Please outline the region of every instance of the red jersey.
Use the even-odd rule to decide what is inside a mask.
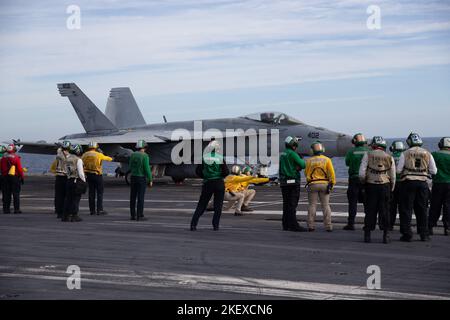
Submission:
[[[21,160],[19,156],[13,153],[5,153],[1,159],[0,166],[1,164],[1,172],[2,176],[7,176],[11,167],[14,165],[16,168],[15,172],[15,176],[19,176],[20,178],[24,178],[23,169],[21,164]]]

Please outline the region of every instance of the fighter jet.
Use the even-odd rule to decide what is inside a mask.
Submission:
[[[74,109],[86,132],[66,135],[54,143],[48,143],[44,141],[33,142],[15,141],[22,147],[20,151],[26,153],[55,154],[58,144],[65,140],[87,146],[90,141],[96,141],[104,153],[112,157],[119,165],[116,173],[127,178],[128,168],[128,160],[138,139],[144,139],[149,145],[148,151],[154,176],[170,176],[176,182],[181,182],[186,178],[195,177],[195,170],[196,156],[193,148],[183,149],[181,153],[192,150],[192,155],[182,155],[183,159],[193,160],[174,163],[173,158],[173,149],[179,147],[181,139],[178,132],[182,131],[189,134],[188,143],[193,145],[199,143],[203,149],[211,139],[216,139],[215,135],[209,136],[196,132],[199,121],[187,121],[167,122],[165,118],[163,123],[151,124],[146,123],[129,88],[111,88],[104,115],[75,83],[62,83],[57,85],[60,95],[68,98]],[[229,118],[201,120],[201,132],[217,131],[223,134],[223,139],[231,139],[236,148],[224,143],[224,152],[231,148],[237,150],[238,139],[245,138],[245,155],[234,154],[236,159],[241,159],[245,162],[256,157],[255,161],[259,162],[257,153],[261,145],[262,138],[261,131],[267,133],[264,141],[267,141],[268,155],[274,155],[271,149],[273,132],[277,133],[276,147],[284,150],[284,139],[288,136],[295,136],[302,139],[297,153],[304,155],[309,155],[309,147],[312,142],[319,140],[324,144],[328,156],[344,156],[351,146],[351,137],[345,134],[306,124],[286,114],[279,112],[262,112],[234,118]],[[258,143],[258,148],[251,148],[252,143]]]

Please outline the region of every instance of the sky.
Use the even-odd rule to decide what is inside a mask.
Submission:
[[[12,139],[53,141],[66,134],[84,131],[69,101],[58,94],[56,83],[75,82],[101,110],[105,109],[109,90],[114,87],[130,87],[147,123],[161,122],[164,114],[171,121],[231,117],[269,110],[284,112],[304,122],[349,134],[363,131],[367,136],[404,137],[414,130],[424,136],[450,136],[450,1],[319,0],[291,1],[227,0],[143,1],[139,0],[123,1],[108,0],[94,1],[42,1],[0,0],[0,89],[0,141]],[[66,11],[70,4],[80,7],[80,28],[71,30],[66,25],[72,14]],[[372,13],[366,10],[374,4],[380,9],[379,29],[368,29],[367,22]]]

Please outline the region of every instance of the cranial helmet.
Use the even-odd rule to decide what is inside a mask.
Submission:
[[[220,143],[218,141],[214,140],[213,140],[208,144],[208,148],[211,152],[213,151],[218,152],[220,149]]]
[[[82,148],[79,144],[75,144],[73,145],[72,145],[70,149],[70,153],[77,155],[80,155],[82,152]]]
[[[143,140],[138,140],[135,147],[137,148],[135,149],[143,149],[147,147],[147,143]]]
[[[250,166],[247,166],[241,171],[245,174],[249,173],[250,175],[252,174],[252,170]]]
[[[419,146],[419,147],[423,145],[423,141],[421,137],[416,133],[410,133],[406,141],[409,146],[410,147]]]
[[[241,172],[241,167],[238,165],[233,165],[231,171],[234,175],[239,175]]]
[[[71,146],[71,142],[67,140],[64,140],[61,144],[61,148],[65,150],[70,151]]]
[[[98,149],[99,147],[98,143],[94,141],[90,141],[92,142],[89,142],[88,148],[91,149]]]
[[[402,152],[406,150],[404,143],[401,141],[393,141],[392,144],[389,149],[392,152]]]
[[[286,136],[285,143],[286,147],[293,148],[297,148],[299,144],[299,139],[296,137],[288,136],[287,138]]]
[[[439,141],[438,146],[440,149],[449,148],[450,148],[450,137],[444,137]]]
[[[14,144],[10,144],[6,147],[6,151],[9,153],[13,153],[17,151],[15,150],[17,150],[15,145]]]
[[[352,139],[352,144],[354,144],[356,146],[362,146],[366,144],[367,142],[364,135],[362,133],[358,133],[354,135]]]
[[[371,145],[373,147],[379,147],[385,149],[386,149],[387,145],[387,144],[384,138],[380,136],[374,136],[372,140]]]
[[[324,153],[325,151],[325,149],[323,145],[320,141],[316,141],[311,145],[311,149],[314,155],[319,155]]]

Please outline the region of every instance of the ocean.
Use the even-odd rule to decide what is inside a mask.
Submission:
[[[36,174],[45,174],[49,172],[49,168],[51,164],[55,157],[51,155],[40,155],[34,154],[20,153],[22,158],[23,166],[27,168],[29,173]],[[336,173],[336,178],[347,178],[347,168],[345,164],[344,158],[340,157],[336,157],[332,159],[333,163]],[[423,138],[424,142],[424,147],[430,151],[434,151],[438,150],[437,144],[441,138],[437,138],[432,137],[430,138]],[[114,172],[117,167],[118,163],[112,163],[104,162],[104,172],[108,174],[114,174]],[[400,140],[402,139],[391,138],[387,140],[389,146],[394,140]]]

